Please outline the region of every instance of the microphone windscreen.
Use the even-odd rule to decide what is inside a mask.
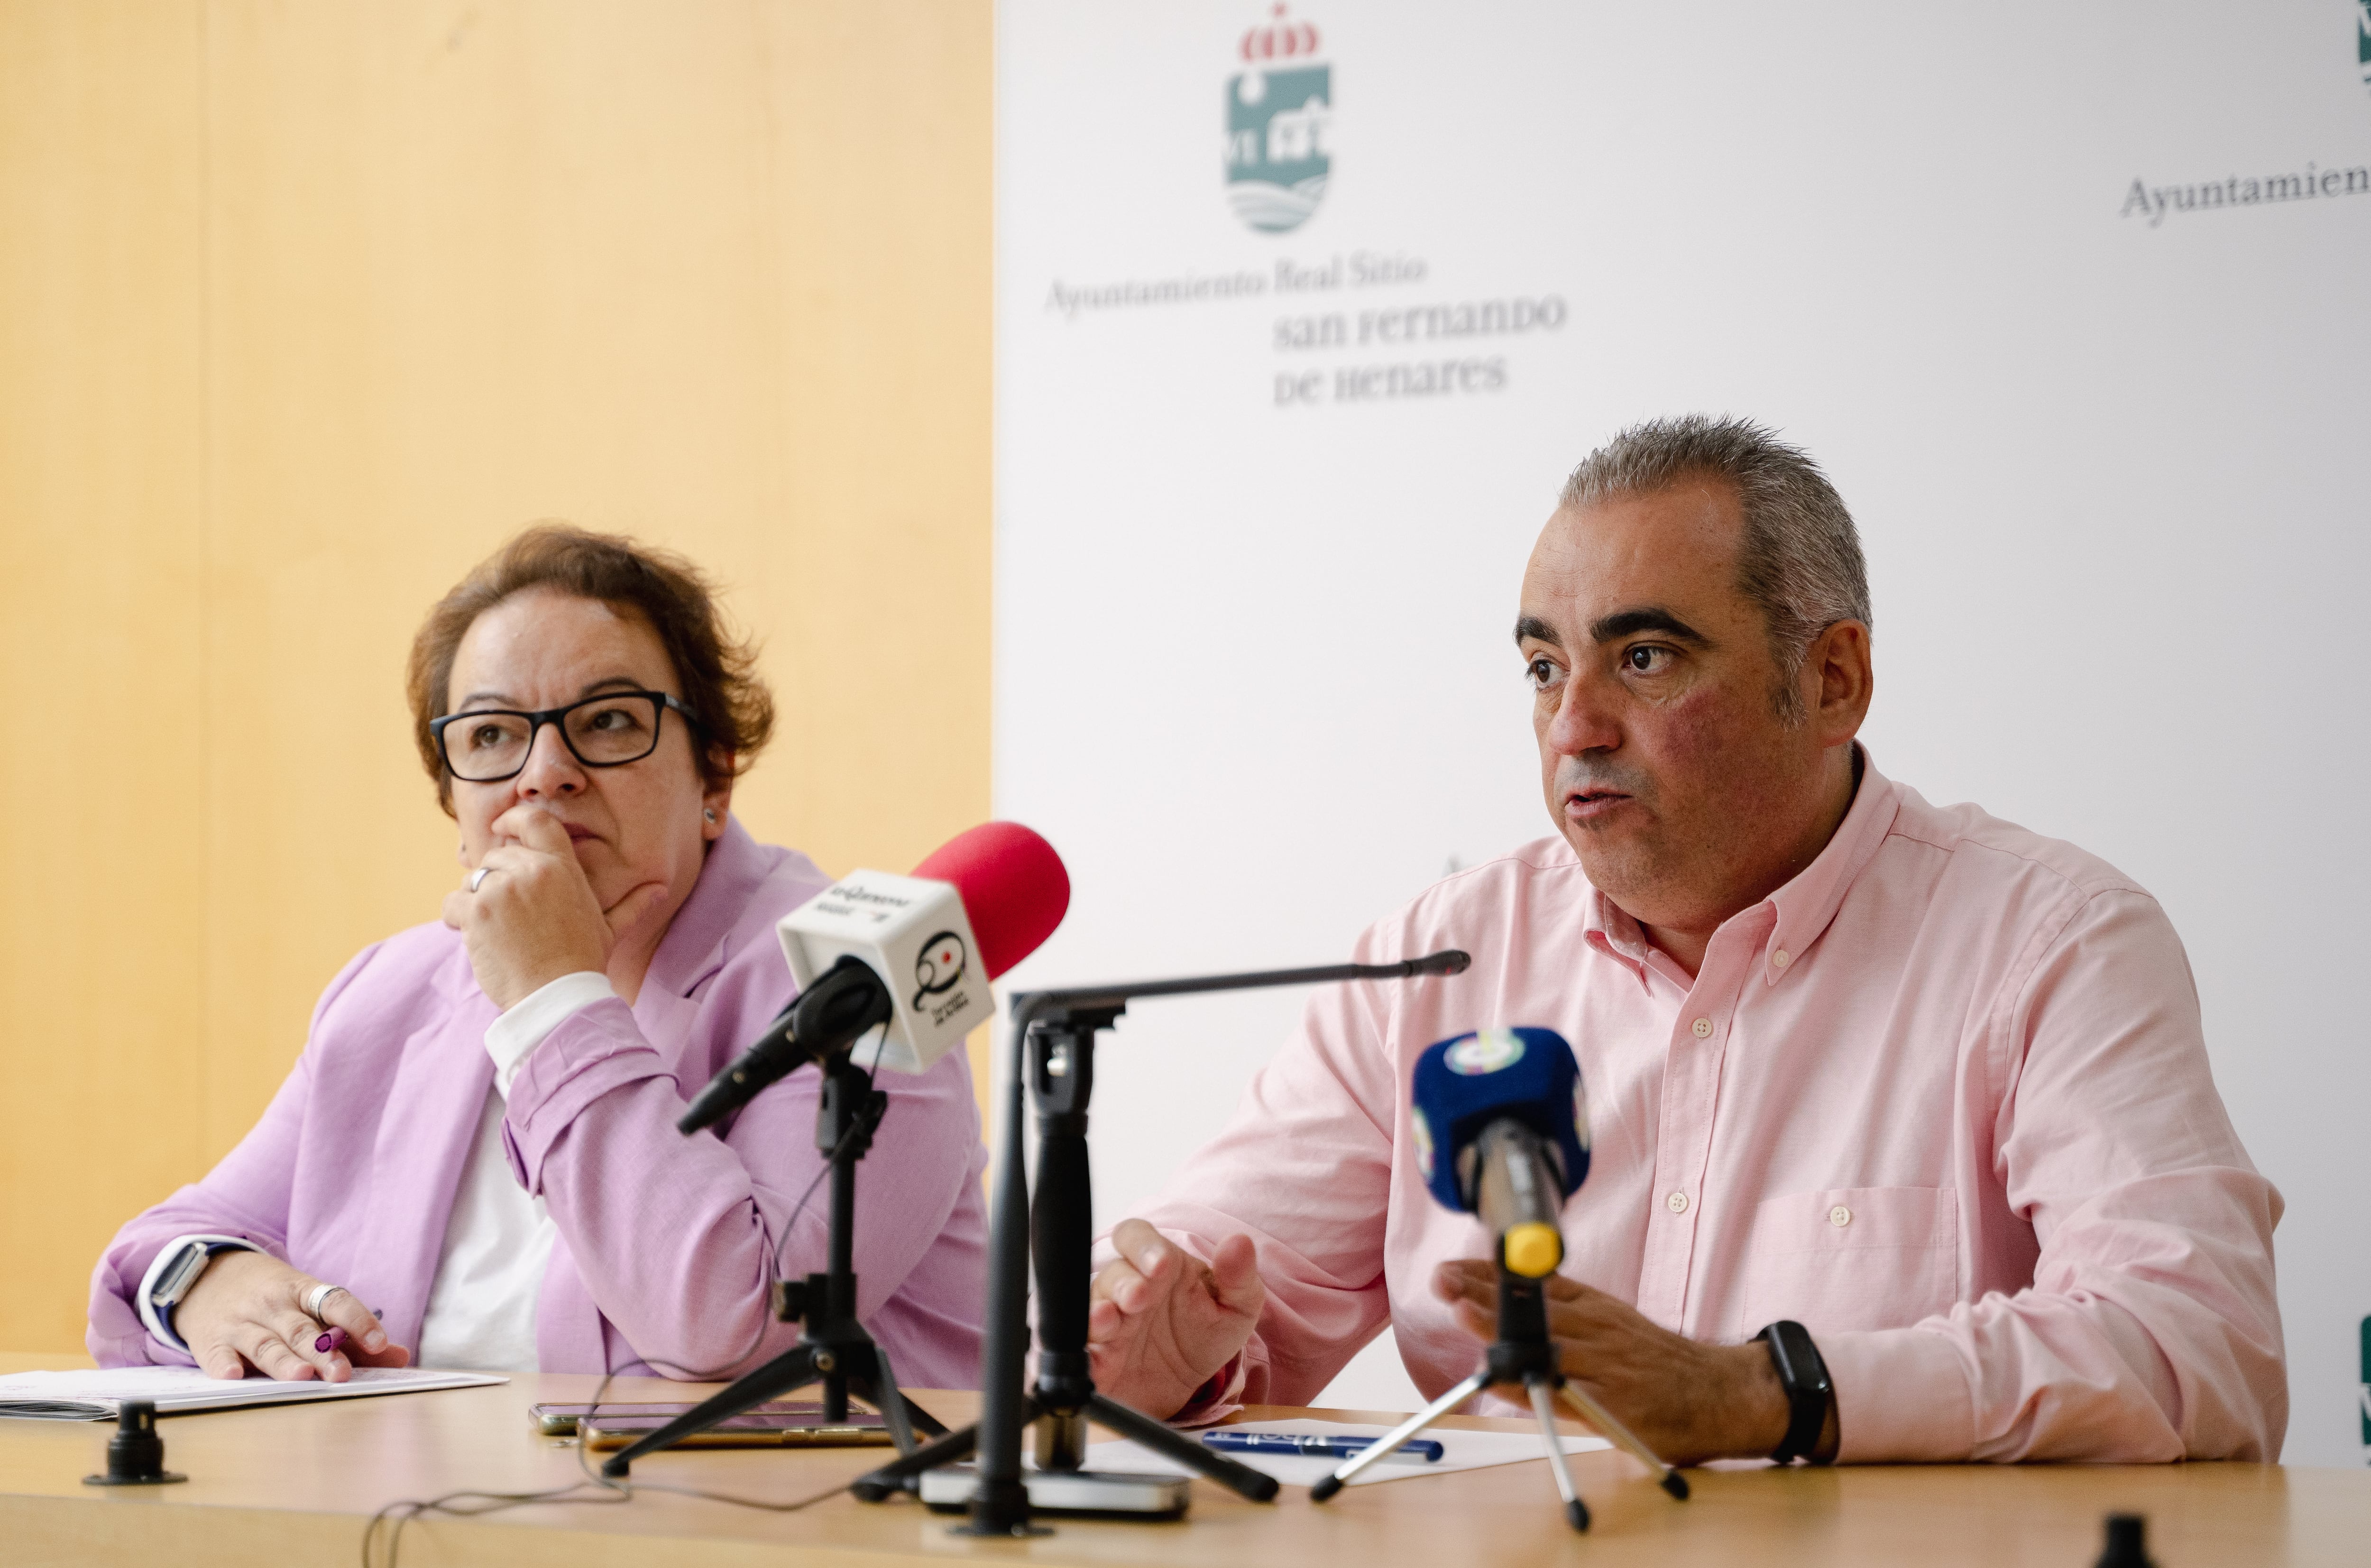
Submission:
[[[1524,1027],[1475,1032],[1437,1043],[1418,1056],[1412,1081],[1412,1128],[1420,1172],[1436,1199],[1452,1210],[1469,1211],[1474,1207],[1467,1153],[1489,1124],[1509,1117],[1530,1127],[1556,1149],[1564,1175],[1563,1194],[1567,1197],[1579,1187],[1590,1165],[1586,1100],[1576,1059],[1567,1040],[1552,1030]]]
[[[941,847],[914,869],[912,876],[953,883],[958,890],[989,978],[994,980],[1032,952],[1052,934],[1066,914],[1070,891],[1066,868],[1051,845],[1036,832],[1016,822],[990,821],[962,833]]]

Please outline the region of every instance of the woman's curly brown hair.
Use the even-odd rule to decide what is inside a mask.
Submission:
[[[704,781],[711,787],[744,773],[770,736],[774,718],[771,696],[756,673],[757,648],[751,640],[729,636],[710,582],[683,556],[646,547],[624,536],[598,534],[562,523],[542,523],[523,531],[469,573],[432,609],[415,637],[407,667],[407,690],[420,759],[437,785],[440,803],[452,815],[451,784],[430,724],[445,711],[457,647],[477,617],[522,591],[544,586],[638,615],[653,628],[670,659],[685,702],[695,717],[694,756]]]

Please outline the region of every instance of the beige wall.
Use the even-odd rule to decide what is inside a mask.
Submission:
[[[12,885],[0,916],[0,1347],[78,1346],[88,1268],[118,1222],[206,1168],[249,1127],[300,1047],[312,998],[359,945],[434,914],[456,872],[453,834],[408,747],[399,663],[422,608],[512,529],[542,515],[624,530],[684,549],[725,582],[734,613],[763,636],[782,724],[736,807],[759,837],[804,847],[828,870],[903,866],[988,810],[990,15],[987,0],[546,0],[542,3],[0,0],[0,631],[10,677],[0,778],[0,860]]]

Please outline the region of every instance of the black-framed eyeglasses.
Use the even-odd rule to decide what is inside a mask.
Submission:
[[[463,711],[432,720],[430,727],[447,769],[457,780],[496,783],[524,771],[538,729],[546,724],[557,726],[570,752],[587,767],[613,767],[642,760],[657,749],[664,713],[671,709],[695,732],[697,720],[687,705],[670,695],[651,691],[609,692],[559,708],[537,711],[482,709]]]

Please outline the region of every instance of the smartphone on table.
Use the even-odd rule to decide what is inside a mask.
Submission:
[[[877,1412],[851,1409],[844,1422],[826,1423],[819,1401],[771,1401],[732,1418],[677,1445],[684,1447],[810,1447],[893,1446],[895,1439]],[[622,1448],[696,1407],[692,1402],[606,1402],[597,1408],[583,1404],[537,1404],[529,1411],[539,1431],[550,1436],[579,1435],[590,1450]]]

